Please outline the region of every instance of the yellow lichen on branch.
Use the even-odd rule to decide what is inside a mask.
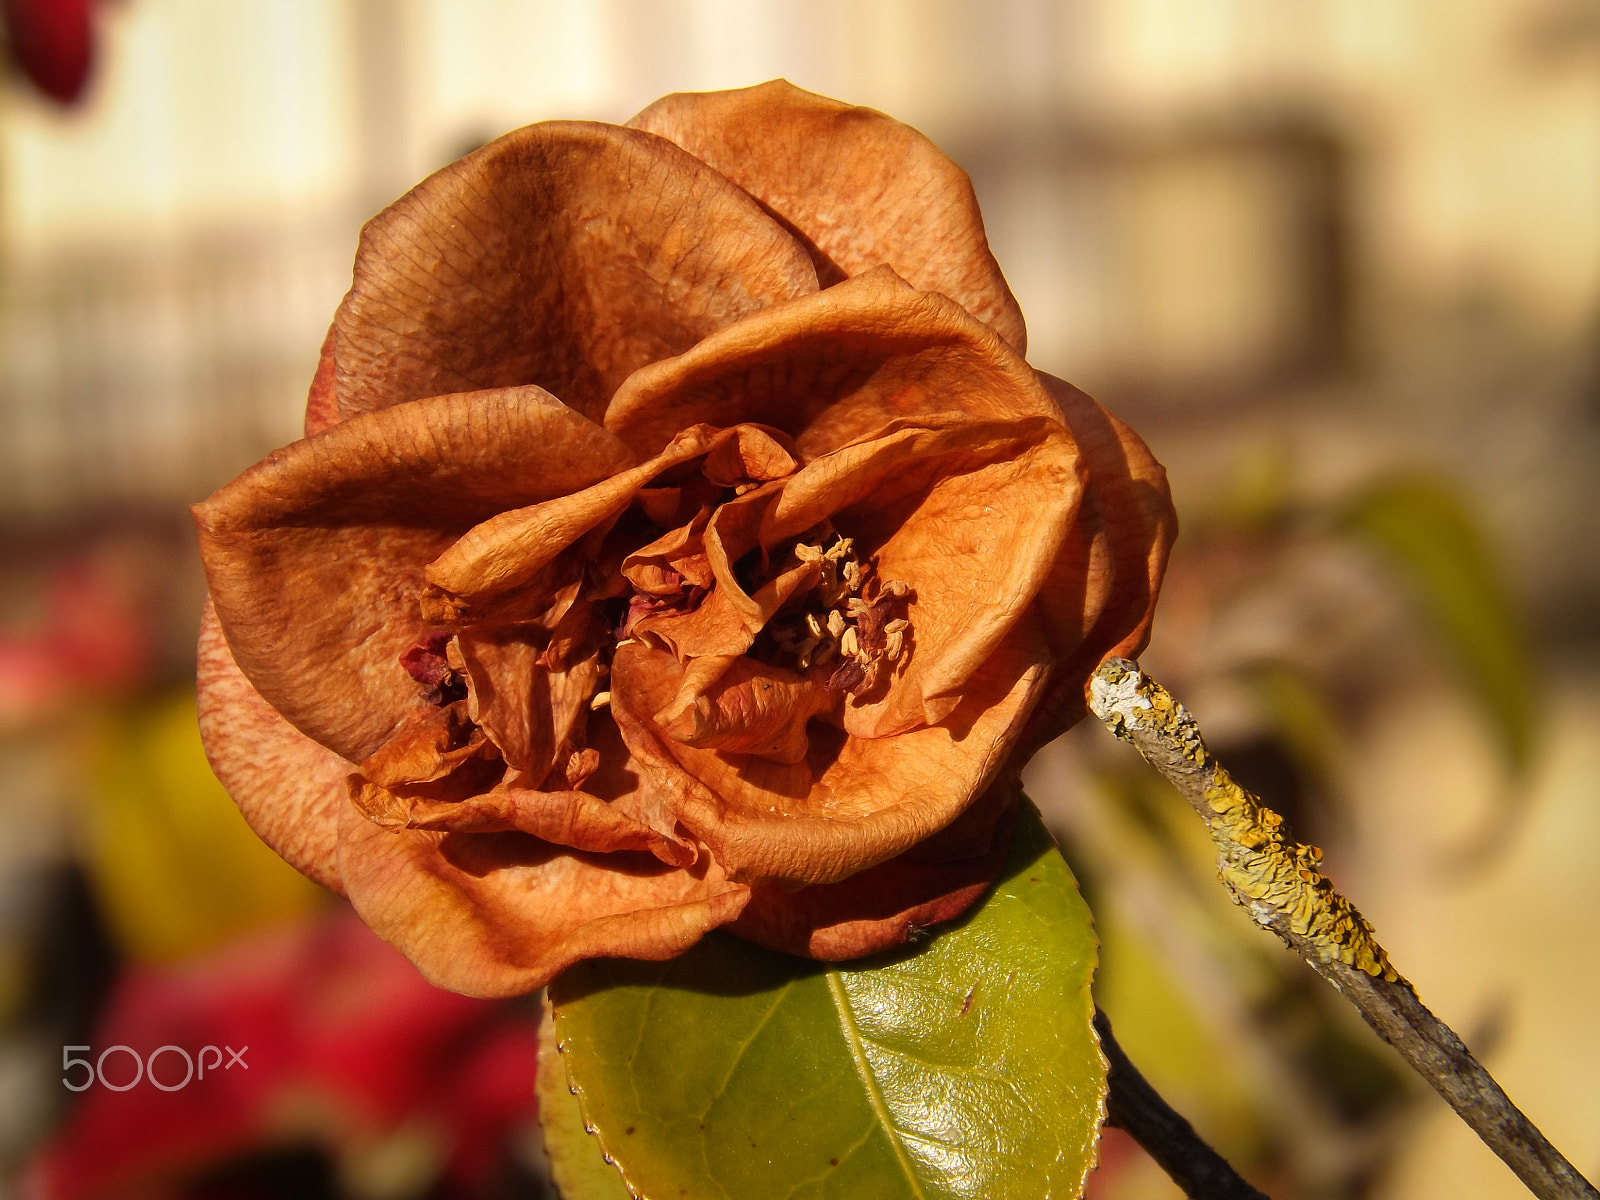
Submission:
[[[1453,1031],[1423,1004],[1413,988],[1390,964],[1370,925],[1319,871],[1320,851],[1286,839],[1281,817],[1235,781],[1208,750],[1195,721],[1182,704],[1127,659],[1104,660],[1090,681],[1090,709],[1118,737],[1127,741],[1174,786],[1204,820],[1219,851],[1219,872],[1232,896],[1258,924],[1274,932],[1355,1006],[1367,1023],[1409,1063],[1541,1200],[1600,1200],[1598,1192],[1514,1104]]]
[[[1249,908],[1259,923],[1265,923],[1254,909],[1258,903],[1286,916],[1293,932],[1317,946],[1326,961],[1334,958],[1376,977],[1399,979],[1369,923],[1319,870],[1321,852],[1317,847],[1288,842],[1281,833],[1281,816],[1261,805],[1219,767],[1216,782],[1206,793],[1206,799],[1221,815],[1210,827],[1224,853],[1219,868],[1223,880],[1237,901]]]
[[[1338,961],[1385,980],[1399,979],[1368,922],[1320,871],[1321,851],[1285,838],[1282,817],[1238,784],[1210,753],[1190,712],[1161,686],[1125,660],[1112,659],[1103,664],[1091,681],[1091,709],[1118,737],[1134,742],[1147,758],[1154,752],[1174,761],[1157,768],[1181,773],[1193,786],[1182,789],[1203,818],[1219,852],[1219,873],[1233,898],[1261,925],[1300,939],[1324,962]]]

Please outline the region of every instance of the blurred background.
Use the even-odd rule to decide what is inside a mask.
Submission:
[[[184,508],[296,435],[323,331],[346,285],[359,223],[430,171],[518,124],[563,116],[621,121],[663,92],[744,86],[773,77],[888,112],[928,133],[974,176],[995,251],[1027,315],[1034,364],[1075,381],[1134,423],[1169,468],[1183,526],[1147,665],[1194,708],[1223,759],[1325,851],[1329,873],[1372,919],[1399,966],[1581,1170],[1600,1176],[1600,871],[1600,353],[1600,0],[229,0],[4,0],[9,70],[0,107],[0,1046],[0,1196],[540,1196],[531,1089],[532,1010],[444,997],[253,839],[207,771],[193,727],[192,646],[203,590]],[[1080,728],[1039,756],[1028,777],[1095,909],[1105,947],[1097,994],[1134,1061],[1256,1183],[1277,1197],[1515,1197],[1514,1179],[1325,988],[1234,911],[1215,882],[1205,836],[1180,803],[1099,729]],[[69,1091],[61,1047],[252,1045],[249,1072],[211,1067],[216,1088]],[[1178,1195],[1137,1147],[1112,1132],[1091,1194],[1104,1200]],[[133,1078],[131,1057],[115,1054],[101,1074]]]

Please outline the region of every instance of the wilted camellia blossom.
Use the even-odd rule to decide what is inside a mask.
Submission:
[[[368,224],[310,391],[304,439],[276,452],[195,508],[212,600],[200,643],[201,724],[214,767],[255,829],[290,862],[338,892],[438,984],[481,995],[528,991],[585,956],[672,957],[718,926],[777,949],[835,960],[883,948],[972,904],[1004,860],[1021,757],[1079,717],[1087,676],[1103,657],[1142,649],[1174,521],[1162,471],[1136,436],[1085,394],[1026,365],[1024,322],[989,250],[968,178],[923,137],[899,122],[776,82],[741,91],[667,96],[623,127],[562,121],[519,129],[432,176]]]

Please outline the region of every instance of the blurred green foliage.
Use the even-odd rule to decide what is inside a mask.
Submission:
[[[329,894],[286,864],[251,831],[207,763],[198,735],[194,695],[186,691],[143,699],[93,722],[88,759],[88,843],[84,859],[106,918],[123,952],[135,960],[171,960],[204,950],[249,927],[303,913],[325,902]]]
[[[1529,765],[1534,716],[1528,674],[1534,670],[1522,624],[1482,529],[1461,489],[1441,478],[1413,473],[1383,479],[1359,492],[1340,515],[1339,526],[1378,550],[1405,577],[1427,626],[1457,666],[1476,703],[1489,718],[1508,765],[1519,772]]]

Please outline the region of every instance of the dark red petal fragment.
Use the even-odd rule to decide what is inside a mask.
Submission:
[[[449,630],[436,630],[427,634],[400,656],[400,665],[426,690],[422,693],[428,703],[441,707],[466,698],[468,691],[466,684],[452,667],[446,655],[446,648],[452,635]]]
[[[452,635],[450,630],[435,630],[428,633],[400,656],[400,663],[417,682],[430,686],[440,683],[450,674],[451,670],[444,651]]]
[[[38,90],[62,105],[73,105],[80,99],[94,62],[93,0],[4,0],[0,7],[11,56]]]
[[[852,658],[841,663],[830,676],[825,687],[831,692],[847,692],[854,695],[864,689],[868,681],[868,672],[862,663]]]

